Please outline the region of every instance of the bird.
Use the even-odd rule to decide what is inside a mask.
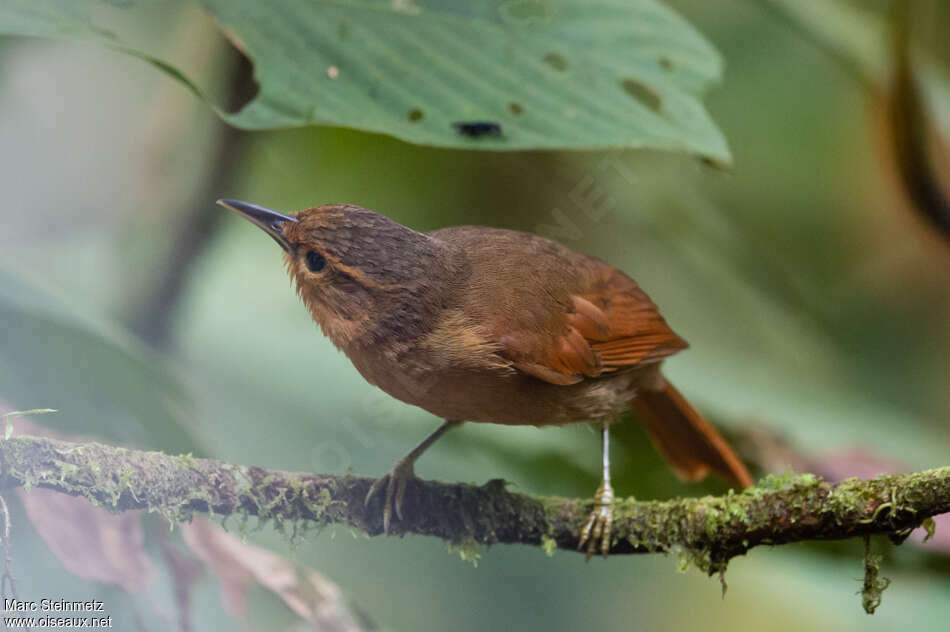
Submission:
[[[258,226],[279,244],[298,295],[322,331],[368,381],[395,398],[421,408],[445,421],[368,489],[366,504],[381,495],[383,532],[389,534],[393,515],[401,522],[404,497],[418,459],[440,436],[466,422],[542,426],[586,423],[599,426],[602,446],[602,480],[595,493],[590,516],[578,530],[578,547],[589,559],[598,551],[606,557],[611,546],[614,494],[610,476],[609,431],[622,413],[631,409],[647,430],[653,444],[680,478],[693,481],[714,473],[742,489],[753,484],[745,465],[716,430],[660,372],[662,361],[687,347],[687,343],[671,329],[645,291],[630,277],[600,259],[577,252],[544,237],[525,232],[481,226],[453,226],[422,234],[376,212],[352,204],[328,203],[288,215],[252,203],[223,198],[218,203]]]

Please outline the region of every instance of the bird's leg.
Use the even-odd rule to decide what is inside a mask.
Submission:
[[[578,550],[582,550],[586,544],[586,557],[588,561],[595,553],[598,541],[600,542],[600,552],[606,559],[611,543],[611,531],[613,516],[613,509],[614,493],[610,482],[609,459],[609,423],[604,422],[602,428],[603,474],[601,483],[595,494],[594,501],[594,509],[582,530],[579,539]]]
[[[374,495],[386,487],[386,493],[383,506],[383,533],[388,533],[392,514],[394,509],[398,518],[402,521],[402,504],[408,481],[415,477],[413,468],[415,461],[440,437],[451,428],[461,425],[462,421],[446,420],[443,424],[428,436],[410,452],[396,463],[392,470],[375,481],[368,492],[363,504],[368,505]]]

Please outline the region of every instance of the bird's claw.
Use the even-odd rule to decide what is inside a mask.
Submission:
[[[373,484],[365,497],[364,506],[368,506],[372,498],[386,486],[386,491],[383,506],[383,533],[388,535],[392,515],[394,510],[398,519],[402,521],[402,504],[409,479],[415,478],[412,460],[402,459],[396,463],[391,471],[378,478]]]
[[[611,543],[611,532],[613,516],[613,504],[614,496],[612,487],[608,484],[602,484],[595,494],[594,510],[592,511],[588,520],[582,529],[579,537],[578,550],[583,550],[586,544],[586,558],[588,562],[595,553],[598,541],[600,545],[600,552],[606,559]]]

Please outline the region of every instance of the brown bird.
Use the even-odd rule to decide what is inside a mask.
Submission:
[[[246,202],[224,199],[217,201],[260,227],[281,245],[289,273],[302,300],[325,334],[346,354],[365,379],[395,397],[445,419],[443,424],[371,486],[366,502],[385,488],[383,527],[388,532],[393,511],[402,520],[402,503],[415,461],[442,434],[465,421],[537,426],[584,422],[599,424],[602,428],[603,480],[595,495],[593,513],[580,530],[579,545],[590,557],[597,548],[606,556],[611,543],[613,491],[609,471],[608,430],[623,411],[631,408],[645,425],[655,445],[682,479],[699,480],[711,471],[742,487],[753,484],[748,471],[720,435],[659,372],[660,361],[688,346],[669,327],[647,295],[631,278],[600,260],[574,252],[548,239],[522,232],[464,225],[421,234],[374,212],[353,205],[329,204],[286,215]]]

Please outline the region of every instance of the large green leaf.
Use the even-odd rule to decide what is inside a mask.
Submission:
[[[202,0],[224,30],[253,62],[260,93],[238,113],[219,112],[224,119],[246,130],[311,125],[336,125],[386,134],[411,142],[446,147],[501,150],[532,149],[651,148],[698,153],[724,162],[730,158],[725,140],[701,105],[700,95],[722,72],[718,53],[682,18],[655,0],[494,0],[482,3],[435,0],[428,2],[377,0],[358,2],[291,0],[266,4],[251,0]],[[7,0],[0,8],[0,33],[93,39],[147,59],[202,94],[177,67],[148,53],[141,44],[96,25],[92,0]],[[473,138],[459,133],[452,124],[459,121],[491,121],[501,124],[502,135]],[[151,3],[112,2],[133,18]]]

